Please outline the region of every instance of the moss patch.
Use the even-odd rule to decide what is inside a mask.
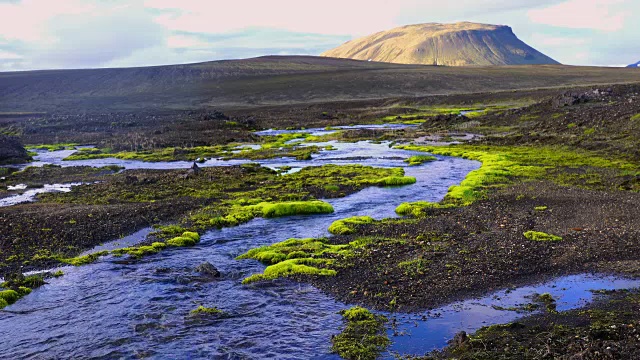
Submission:
[[[436,157],[427,155],[417,155],[409,158],[403,161],[409,164],[409,166],[417,166],[422,164],[428,162],[436,161],[438,159]]]
[[[439,204],[434,204],[426,202],[417,202],[409,204],[403,204],[395,210],[402,215],[421,215],[425,209],[452,204],[456,206],[465,206],[485,197],[487,190],[493,187],[502,187],[515,182],[542,179],[550,179],[558,183],[571,185],[570,179],[562,178],[554,174],[553,170],[559,167],[576,168],[583,166],[588,167],[611,169],[618,171],[622,174],[635,172],[639,169],[638,165],[624,160],[611,160],[587,151],[570,150],[562,147],[536,147],[456,145],[440,147],[407,145],[403,145],[396,148],[417,151],[422,151],[445,156],[454,156],[482,162],[480,168],[469,173],[460,185],[452,186],[448,191],[443,202]]]
[[[258,281],[271,280],[282,277],[287,277],[297,275],[335,276],[338,272],[331,266],[339,259],[344,260],[354,255],[354,250],[361,248],[373,240],[364,238],[353,241],[349,244],[335,245],[329,244],[328,239],[290,239],[280,243],[253,249],[236,259],[254,259],[269,265],[262,274],[254,274],[242,282],[246,284]]]
[[[383,316],[375,315],[366,309],[357,306],[340,312],[346,322],[346,325],[342,332],[332,338],[332,351],[345,359],[352,359],[365,360],[378,358],[385,349],[390,345],[390,341],[385,331],[385,324],[388,320]]]
[[[532,231],[528,231],[523,234],[525,238],[526,238],[533,241],[561,241],[562,237],[545,233],[543,232]]]
[[[267,203],[260,204],[257,206],[262,206],[262,216],[268,218],[297,215],[322,214],[333,213],[334,211],[333,207],[328,203],[321,201],[309,201],[303,202],[299,201],[297,202]]]
[[[211,308],[200,305],[199,307],[195,309],[190,311],[189,315],[192,316],[219,316],[224,314],[224,312],[215,307]]]
[[[99,259],[100,257],[109,255],[109,251],[103,251],[81,256],[70,258],[59,258],[58,260],[63,263],[69,264],[75,266],[80,266],[89,264],[93,263]]]
[[[328,231],[335,235],[345,235],[350,234],[355,232],[355,226],[374,222],[374,218],[367,216],[355,216],[357,217],[352,217],[335,221],[329,226]]]

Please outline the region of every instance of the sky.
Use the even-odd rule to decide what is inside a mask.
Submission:
[[[0,71],[144,66],[245,58],[267,55],[318,55],[351,39],[403,25],[432,22],[446,23],[468,21],[511,26],[520,39],[561,63],[575,65],[622,66],[640,61],[640,1],[636,0],[379,0],[325,0],[321,1],[281,0],[0,0]]]

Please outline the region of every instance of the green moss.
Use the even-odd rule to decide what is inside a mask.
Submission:
[[[266,203],[257,205],[262,207],[262,213],[263,217],[269,218],[286,216],[297,215],[322,214],[333,213],[334,211],[333,207],[328,203],[321,201],[298,201],[296,202]]]
[[[355,232],[355,226],[374,222],[374,218],[367,216],[356,216],[335,221],[329,226],[328,231],[335,235],[344,235],[351,234]]]
[[[343,358],[348,359],[366,360],[378,358],[381,354],[391,343],[385,331],[385,324],[387,320],[384,316],[374,315],[366,309],[359,307],[354,307],[350,309],[342,311],[341,314],[346,322],[345,327],[341,333],[332,338],[332,351]]]
[[[200,235],[196,232],[191,232],[187,231],[182,234],[182,237],[185,237],[190,238],[195,241],[198,242],[200,241]]]
[[[215,307],[211,308],[200,305],[199,307],[195,309],[190,311],[190,316],[216,315],[220,315],[224,314],[224,312]]]
[[[400,262],[398,266],[404,273],[406,275],[410,277],[414,277],[425,274],[428,270],[432,262],[429,260],[419,258],[411,260]]]
[[[577,124],[575,123],[569,123],[567,126],[567,128],[571,129],[577,127]]]
[[[59,144],[51,144],[31,145],[25,146],[26,149],[31,150],[45,150],[50,151],[67,150],[71,150],[76,149],[74,148],[80,144],[70,143],[61,143]]]
[[[416,183],[416,178],[407,176],[399,177],[401,176],[392,176],[386,177],[381,179],[372,181],[371,183],[379,186],[401,186],[408,185]]]
[[[551,294],[547,293],[543,293],[545,294],[538,295],[536,299],[535,300],[543,304],[547,310],[549,312],[550,312],[554,313],[558,311],[556,310],[557,306],[556,301]]]
[[[640,120],[640,114],[635,114],[637,115],[632,116],[630,120],[633,121],[635,121]]]
[[[165,243],[169,246],[176,247],[187,247],[194,246],[198,243],[193,238],[180,236],[181,237],[176,237],[169,240]]]
[[[523,234],[527,239],[534,241],[561,241],[562,237],[554,235],[552,235],[542,232],[532,231],[528,231]]]
[[[17,291],[13,290],[2,290],[4,291],[0,291],[0,300],[1,300],[8,305],[15,303],[19,298],[20,300],[21,296]]]
[[[255,274],[243,280],[242,284],[248,284],[260,281],[273,280],[279,278],[297,275],[335,276],[337,273],[335,270],[319,268],[317,266],[327,264],[328,260],[320,259],[310,259],[304,258],[302,259],[294,259],[282,261],[274,265],[269,266],[264,270],[263,274]]]
[[[539,211],[540,212],[545,211],[549,208],[546,206],[538,206],[534,208],[535,211]]]
[[[154,228],[158,230],[153,235],[158,236],[162,238],[167,238],[174,237],[187,231],[187,229],[179,225],[171,224],[173,225],[154,225]]]
[[[354,240],[350,244],[333,245],[329,244],[327,239],[290,239],[280,243],[253,249],[236,259],[254,259],[269,265],[262,274],[253,275],[242,282],[246,284],[257,281],[268,280],[295,275],[306,275],[329,276],[336,275],[336,270],[331,268],[336,259],[345,259],[354,255],[353,251],[369,244],[373,240],[366,238]]]
[[[438,155],[459,157],[482,162],[481,167],[469,173],[463,181],[458,185],[451,187],[441,205],[465,206],[485,197],[487,189],[505,186],[518,180],[523,181],[541,179],[549,179],[561,182],[549,172],[558,167],[595,167],[613,169],[626,172],[638,170],[638,164],[621,160],[613,160],[604,158],[591,152],[570,150],[560,147],[496,146],[468,145],[455,145],[439,147],[428,146],[405,145],[396,147],[407,150],[422,151]],[[417,202],[409,204],[403,204],[396,210],[400,215],[421,214],[421,208],[434,208],[439,206],[426,202]]]
[[[76,257],[72,258],[59,258],[58,261],[65,263],[75,266],[80,266],[90,264],[96,261],[101,257],[109,254],[109,251],[102,251],[83,256]]]
[[[411,166],[417,166],[422,164],[428,162],[436,161],[438,159],[436,157],[427,155],[415,155],[403,161],[406,162]]]
[[[167,244],[160,242],[155,242],[148,246],[144,246],[130,247],[113,250],[112,254],[116,256],[120,256],[126,254],[136,258],[140,258],[149,255],[157,253],[163,249],[167,247]]]
[[[52,274],[53,277],[58,278],[64,276],[64,272],[61,270],[59,270]]]
[[[20,296],[22,297],[27,295],[31,293],[32,291],[32,289],[28,287],[20,286],[17,291]]]
[[[587,128],[589,129],[585,129],[583,133],[585,135],[591,135],[595,133],[596,129],[594,128]]]
[[[403,203],[398,206],[395,211],[398,215],[407,216],[411,215],[417,217],[422,216],[426,210],[431,209],[441,209],[455,207],[455,204],[444,204],[422,201],[410,203]]]
[[[340,191],[340,187],[336,185],[330,184],[331,185],[326,185],[324,188],[325,191],[331,192],[335,192]]]

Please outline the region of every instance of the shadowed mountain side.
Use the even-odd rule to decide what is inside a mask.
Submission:
[[[209,62],[196,64],[137,68],[38,71],[0,73],[0,112],[31,111],[63,112],[78,111],[122,111],[148,109],[188,109],[209,106],[219,108],[241,108],[269,105],[280,105],[364,99],[423,96],[442,94],[485,92],[567,86],[640,82],[640,74],[636,69],[581,67],[550,65],[540,66],[440,67],[416,65],[404,65],[304,56],[266,57],[243,60]]]
[[[451,24],[431,23],[405,26],[382,32],[347,42],[339,47],[321,54],[328,57],[368,60],[392,63],[455,66],[482,65],[516,65],[559,64],[557,62],[518,39],[510,27],[506,26],[479,24],[466,22]]]

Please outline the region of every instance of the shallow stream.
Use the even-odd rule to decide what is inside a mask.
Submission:
[[[350,306],[334,300],[312,286],[285,280],[247,286],[241,284],[242,279],[254,273],[262,272],[265,266],[254,260],[236,261],[235,257],[253,248],[293,238],[328,236],[327,227],[335,220],[358,215],[368,215],[378,219],[395,217],[394,209],[402,202],[422,200],[440,201],[450,186],[461,182],[467,173],[479,167],[479,162],[447,157],[416,167],[407,167],[403,160],[418,153],[388,148],[388,144],[330,142],[337,150],[320,152],[310,161],[283,159],[259,161],[262,165],[272,167],[291,166],[294,171],[303,167],[329,164],[359,164],[384,167],[405,167],[406,175],[417,177],[417,184],[396,188],[368,188],[344,198],[327,200],[336,208],[334,214],[266,219],[259,218],[238,227],[210,231],[204,234],[200,243],[192,248],[169,249],[137,261],[129,261],[125,258],[105,258],[94,264],[76,268],[64,268],[65,276],[57,278],[0,312],[0,358],[226,358],[336,358],[330,352],[330,337],[340,331],[342,321],[337,312]],[[577,278],[561,278],[541,287],[529,287],[451,305],[424,314],[410,315],[387,315],[398,319],[397,326],[390,333],[393,343],[391,351],[406,354],[421,354],[444,345],[456,332],[511,320],[522,315],[512,312],[493,310],[492,304],[502,305],[521,302],[524,296],[534,292],[549,292],[559,297],[559,309],[582,305],[590,299],[590,288],[599,289],[638,286],[636,282],[606,278]],[[70,162],[60,161],[69,153],[61,151],[41,154],[37,160],[42,164],[106,166],[118,165],[128,168],[188,168],[191,162],[149,163],[111,159]],[[198,319],[189,317],[189,312],[199,306],[218,307],[229,315],[220,319]],[[213,281],[199,279],[193,268],[206,261],[217,267],[223,274],[221,279]],[[132,236],[103,245],[100,249],[130,245],[142,239],[149,230],[145,228]],[[241,163],[210,160],[201,166],[227,165]]]

